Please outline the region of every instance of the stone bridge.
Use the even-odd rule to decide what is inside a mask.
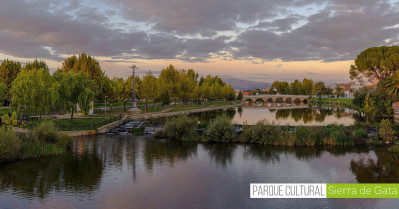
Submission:
[[[262,94],[260,95],[248,96],[244,96],[242,101],[248,106],[269,107],[278,106],[278,107],[299,106],[306,106],[310,103],[307,95],[270,95]]]

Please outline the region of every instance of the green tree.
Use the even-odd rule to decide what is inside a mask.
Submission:
[[[43,60],[38,60],[36,59],[32,62],[27,62],[27,63],[23,68],[23,70],[28,70],[26,71],[37,69],[43,69],[47,71],[49,71],[49,69],[45,61]]]
[[[4,102],[5,97],[6,99],[7,93],[7,85],[4,83],[0,83],[0,108],[3,104]]]
[[[124,107],[124,111],[126,111],[126,104],[131,98],[131,92],[128,91],[128,89],[127,82],[126,82],[121,78],[114,78],[113,81],[113,94],[116,100],[117,101],[123,103]]]
[[[379,134],[384,141],[388,141],[388,142],[392,143],[395,138],[395,132],[393,130],[392,126],[393,126],[391,121],[388,119],[383,119],[380,124],[379,133]]]
[[[7,59],[2,62],[0,66],[0,82],[6,84],[8,91],[7,89],[8,92],[11,87],[12,82],[15,80],[18,74],[21,70],[21,64],[18,62],[10,61]]]
[[[104,83],[103,83],[105,74],[102,70],[100,65],[98,61],[94,58],[89,55],[83,53],[78,56],[78,57],[74,55],[70,57],[69,57],[62,63],[62,67],[61,71],[64,73],[71,72],[69,71],[76,72],[82,72],[86,74],[87,74],[88,78],[94,80],[97,86],[99,96],[103,98],[105,93],[103,87]]]
[[[159,78],[161,91],[167,91],[167,94],[163,92],[162,95],[168,95],[169,97],[174,99],[176,106],[177,99],[179,95],[179,72],[171,65],[161,71]]]
[[[284,95],[288,93],[289,93],[290,88],[288,82],[284,81],[274,81],[272,84],[271,89],[276,89],[279,94]]]
[[[243,97],[243,95],[241,91],[240,90],[237,96],[237,100],[242,101]]]
[[[192,94],[194,90],[196,85],[195,76],[192,75],[192,72],[190,76],[185,70],[181,70],[179,73],[179,98],[182,102],[183,103],[187,103],[190,98],[192,98]]]
[[[298,95],[302,93],[303,92],[302,83],[296,79],[296,80],[291,83],[290,86],[290,91],[289,93],[293,95]]]
[[[342,93],[343,88],[337,85],[335,92],[335,94],[337,98],[341,96],[343,92]],[[356,95],[356,92],[355,93]]]
[[[357,79],[361,82],[364,78],[368,79],[372,78],[375,79],[382,80],[391,76],[399,69],[399,46],[383,46],[379,47],[372,47],[365,50],[360,53],[355,60],[355,65],[351,65],[350,71],[349,71],[351,79]]]
[[[310,79],[304,78],[302,82],[302,87],[305,95],[307,95],[312,96],[314,91],[314,81]]]
[[[20,114],[23,110],[27,113],[31,113],[39,115],[41,120],[42,114],[49,112],[56,104],[59,99],[58,91],[59,85],[49,73],[46,69],[34,69],[28,71],[24,70],[19,74],[12,84],[11,90],[10,90],[12,97],[12,105]]]
[[[153,101],[154,105],[154,111],[155,109],[156,98],[158,97],[158,91],[157,80],[153,75],[151,71],[150,70],[143,78],[141,88],[140,90],[142,99],[145,99],[145,107],[147,112],[148,110],[148,101],[151,100]]]
[[[85,114],[88,114],[90,108],[90,104],[94,99],[96,94],[97,88],[95,82],[88,77],[86,73],[80,72],[79,73],[73,72],[69,72],[64,74],[59,74],[56,76],[60,83],[62,84],[59,89],[59,93],[61,102],[69,111],[71,115],[71,120],[73,120],[73,115],[77,108],[77,104],[83,110]]]
[[[316,95],[320,98],[324,95],[325,95],[326,89],[324,82],[320,81],[318,82],[316,82],[315,85],[315,91]]]

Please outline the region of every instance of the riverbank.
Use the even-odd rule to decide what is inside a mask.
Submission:
[[[346,98],[312,98],[311,100],[311,104],[322,104],[332,106],[338,106],[345,107],[353,109],[356,107],[352,104],[352,100],[354,99]]]
[[[162,137],[177,140],[197,141],[208,142],[244,143],[285,146],[311,146],[334,145],[338,145],[342,146],[364,144],[368,143],[379,144],[384,144],[384,141],[379,140],[378,132],[373,128],[364,125],[354,125],[346,127],[342,125],[314,126],[299,126],[295,127],[289,126],[282,126],[271,124],[261,121],[254,125],[235,126],[226,117],[218,117],[208,124],[202,124],[198,125],[195,120],[186,116],[181,116],[168,119],[165,124],[164,131],[156,134],[156,137]],[[198,132],[199,128],[202,131]]]
[[[72,143],[70,136],[63,134],[57,132],[54,124],[48,122],[44,122],[38,126],[33,130],[26,130],[22,132],[17,133],[10,128],[12,127],[5,127],[7,126],[0,127],[0,163],[5,162],[24,159],[41,157],[43,156],[64,154],[67,150],[71,147]]]

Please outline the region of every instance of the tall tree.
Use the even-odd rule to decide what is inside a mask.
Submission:
[[[302,82],[302,87],[304,92],[302,92],[306,95],[312,96],[314,91],[314,81],[310,79],[304,78]]]
[[[12,105],[20,114],[24,109],[28,113],[33,113],[41,116],[41,115],[50,111],[56,104],[59,99],[58,91],[59,85],[49,73],[46,69],[34,69],[32,70],[24,70],[19,74],[12,84],[11,90],[10,90],[12,97]]]
[[[127,82],[126,82],[121,78],[114,78],[113,81],[113,94],[116,99],[118,102],[122,102],[124,106],[124,111],[126,111],[126,104],[131,98],[131,92],[128,91],[128,89]]]
[[[59,81],[62,85],[61,84],[59,90],[60,100],[64,105],[70,112],[71,116],[71,120],[73,120],[73,115],[77,108],[77,104],[83,110],[85,114],[89,114],[90,104],[94,99],[96,94],[97,88],[94,81],[90,79],[85,73],[81,72],[77,73],[75,72],[69,72],[65,74],[60,74],[56,76]]]
[[[21,64],[18,62],[10,61],[7,59],[3,61],[0,66],[0,82],[6,84],[8,89],[8,92],[11,87],[11,83],[15,80],[18,74],[21,70]]]
[[[141,88],[140,93],[141,91],[141,96],[144,100],[145,98],[145,103],[146,111],[148,111],[148,101],[151,100],[153,101],[154,105],[154,111],[155,109],[155,104],[158,92],[158,89],[157,80],[153,75],[151,71],[150,70],[143,78]]]
[[[399,69],[399,46],[382,46],[380,47],[372,47],[365,50],[360,53],[355,60],[355,65],[351,65],[350,71],[349,71],[351,79],[358,79],[361,83],[365,79],[373,79],[382,80],[393,75],[393,73]]]
[[[161,91],[167,91],[169,96],[170,97],[174,99],[176,106],[176,101],[179,95],[179,72],[171,65],[161,71],[159,78],[161,86]],[[161,93],[164,94],[166,93]]]
[[[321,95],[325,95],[326,88],[324,82],[320,81],[318,82],[316,82],[315,85],[315,91],[316,95],[320,98],[323,96]]]
[[[102,70],[100,65],[98,61],[94,58],[89,55],[82,53],[77,57],[74,55],[70,57],[69,57],[62,63],[62,67],[61,71],[65,73],[72,71],[73,72],[82,72],[86,74],[87,74],[88,78],[94,80],[97,86],[99,95],[100,97],[104,97],[105,92],[103,88],[102,88],[104,84],[104,79],[102,78],[106,75],[105,74]]]
[[[284,81],[274,81],[272,84],[271,89],[276,89],[279,94],[283,95],[288,93],[289,91],[289,86],[288,82]]]
[[[6,99],[7,91],[7,85],[3,83],[0,83],[0,107],[3,105],[4,101],[5,97]]]
[[[188,101],[191,97],[196,85],[195,77],[187,73],[186,72],[185,70],[181,70],[179,73],[179,98],[182,102],[183,103],[187,103]]]
[[[24,70],[28,70],[29,72],[29,70],[38,69],[43,69],[47,71],[49,71],[49,69],[45,61],[43,60],[38,60],[36,59],[32,62],[27,62],[27,63],[23,68]]]

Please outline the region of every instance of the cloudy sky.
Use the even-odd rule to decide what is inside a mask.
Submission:
[[[44,0],[2,0],[0,6],[0,59],[7,58],[23,62],[35,58],[45,59],[51,68],[56,69],[67,56],[84,52],[94,56],[100,61],[102,67],[110,77],[125,77],[130,73],[129,66],[136,63],[142,73],[151,70],[156,73],[169,64],[173,64],[178,69],[193,68],[201,74],[218,74],[222,76],[269,82],[275,80],[291,80],[306,77],[329,82],[349,80],[348,70],[353,61],[362,50],[374,46],[399,44],[399,0],[240,0],[72,0],[68,1]]]

